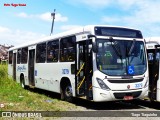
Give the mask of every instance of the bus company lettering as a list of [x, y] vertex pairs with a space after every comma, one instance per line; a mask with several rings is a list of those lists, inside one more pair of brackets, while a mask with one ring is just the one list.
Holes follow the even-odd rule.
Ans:
[[17, 71], [24, 72], [26, 71], [26, 67], [23, 65], [24, 66], [19, 66], [17, 67]]
[[26, 4], [17, 4], [11, 3], [13, 4], [4, 3], [4, 6], [11, 6], [15, 7], [20, 6], [26, 6]]

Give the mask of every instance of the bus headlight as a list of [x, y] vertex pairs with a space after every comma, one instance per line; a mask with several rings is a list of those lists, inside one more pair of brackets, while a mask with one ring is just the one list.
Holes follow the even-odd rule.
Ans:
[[103, 82], [104, 81], [98, 78], [96, 78], [96, 79], [98, 83], [101, 88], [101, 89], [106, 90], [110, 90], [110, 88]]

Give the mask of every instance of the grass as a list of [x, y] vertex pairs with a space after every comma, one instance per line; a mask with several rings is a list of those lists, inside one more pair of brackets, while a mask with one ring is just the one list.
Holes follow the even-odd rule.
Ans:
[[36, 92], [39, 90], [26, 90], [22, 88], [21, 88], [20, 84], [15, 82], [12, 78], [8, 78], [7, 69], [7, 65], [0, 65], [0, 104], [4, 104], [4, 107], [0, 108], [0, 111], [66, 111], [74, 109], [76, 109], [76, 105], [63, 101], [62, 101], [56, 97], [54, 99], [54, 93], [52, 97], [49, 97], [50, 94], [44, 95], [49, 92], [41, 90], [41, 92]]

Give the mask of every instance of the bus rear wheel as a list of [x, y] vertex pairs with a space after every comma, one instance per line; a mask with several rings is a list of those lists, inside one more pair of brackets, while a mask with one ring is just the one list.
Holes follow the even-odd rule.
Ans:
[[72, 102], [73, 99], [72, 88], [70, 84], [67, 85], [63, 88], [61, 90], [61, 99], [69, 102]]
[[20, 84], [22, 88], [26, 89], [27, 88], [25, 84], [24, 77], [25, 76], [21, 76], [20, 79]]

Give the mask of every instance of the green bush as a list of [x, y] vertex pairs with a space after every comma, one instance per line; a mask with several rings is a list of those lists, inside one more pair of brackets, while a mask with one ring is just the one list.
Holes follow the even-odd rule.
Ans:
[[8, 83], [8, 78], [7, 65], [1, 65], [0, 63], [0, 86], [2, 89], [2, 85], [6, 84], [7, 81]]
[[7, 78], [7, 65], [0, 65], [0, 79], [5, 78]]
[[[52, 98], [40, 93], [36, 93], [32, 91], [23, 89], [20, 85], [20, 84], [16, 82], [16, 81], [11, 78], [8, 78], [7, 65], [1, 65], [0, 63], [0, 103], [4, 103], [5, 105], [5, 107], [4, 108], [0, 108], [0, 111], [26, 111], [24, 110], [31, 111], [35, 110], [46, 111], [63, 111], [67, 109], [68, 108], [73, 108], [76, 106], [71, 104], [70, 104], [67, 102], [62, 101], [55, 99], [57, 98]], [[47, 100], [51, 100], [53, 102], [46, 102]]]

